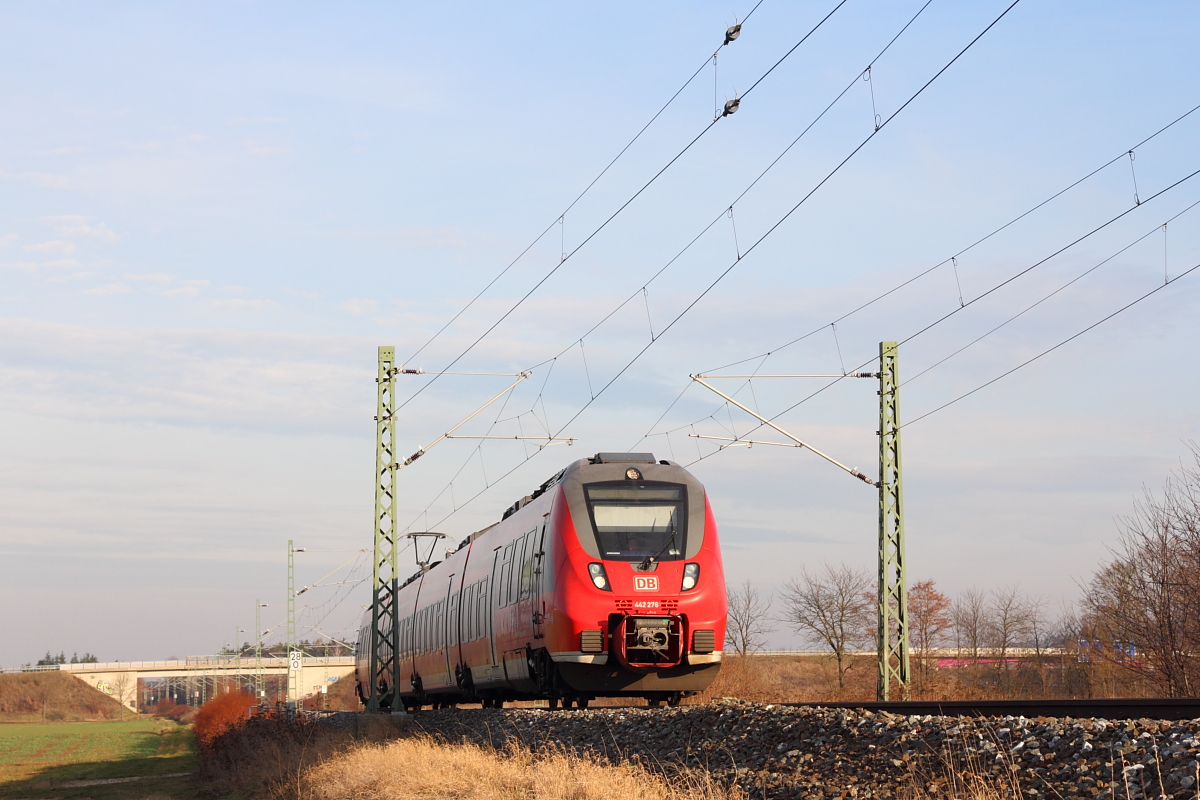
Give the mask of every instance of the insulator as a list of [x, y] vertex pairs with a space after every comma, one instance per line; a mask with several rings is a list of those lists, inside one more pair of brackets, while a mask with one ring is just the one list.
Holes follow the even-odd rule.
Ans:
[[731, 115], [737, 111], [740, 104], [740, 98], [733, 98], [735, 99], [729, 100], [725, 103], [722, 117]]
[[739, 37], [741, 29], [741, 24], [735, 24], [727, 29], [723, 45], [728, 45]]
[[425, 453], [424, 449], [421, 449], [409, 457], [403, 462], [403, 466], [408, 466], [420, 457]]

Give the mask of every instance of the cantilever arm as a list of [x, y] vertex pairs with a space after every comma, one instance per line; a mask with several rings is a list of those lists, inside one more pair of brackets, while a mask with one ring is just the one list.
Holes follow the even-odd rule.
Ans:
[[399, 469], [409, 465], [423, 455], [432, 447], [446, 438], [451, 438], [451, 434], [456, 430], [476, 416], [510, 391], [522, 381], [529, 377], [531, 373], [522, 371], [515, 382], [488, 401], [428, 445], [421, 448], [403, 462], [390, 465], [393, 469]]
[[766, 418], [753, 411], [704, 381], [697, 375], [689, 375], [693, 380], [713, 392], [778, 432], [817, 455], [857, 478], [873, 486], [879, 487], [877, 483], [857, 470], [847, 466], [788, 432]]

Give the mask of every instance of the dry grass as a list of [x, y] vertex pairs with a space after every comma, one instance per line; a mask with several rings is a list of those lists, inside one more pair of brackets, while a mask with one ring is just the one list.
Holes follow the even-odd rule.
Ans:
[[46, 671], [0, 675], [0, 720], [7, 722], [42, 722], [44, 713], [46, 722], [117, 719], [127, 715], [120, 703], [67, 672]]
[[[1153, 689], [1128, 670], [1106, 663], [1083, 664], [1047, 659], [1041, 664], [1024, 663], [1003, 668], [985, 665], [939, 669], [914, 666], [911, 700], [968, 700], [1064, 697], [1146, 697], [1155, 695]], [[836, 666], [832, 656], [754, 656], [743, 658], [727, 654], [717, 678], [707, 691], [688, 700], [688, 704], [705, 703], [717, 697], [732, 697], [755, 702], [798, 702], [866, 701], [875, 700], [877, 669], [874, 656], [852, 656], [844, 687], [838, 687]]]
[[500, 751], [472, 744], [445, 744], [423, 736], [397, 738], [398, 731], [381, 719], [378, 725], [359, 734], [322, 725], [291, 725], [254, 722], [217, 738], [214, 749], [202, 755], [199, 782], [210, 796], [268, 797], [278, 800], [392, 800], [456, 798], [475, 800], [504, 800], [520, 798], [587, 800], [594, 798], [629, 800], [746, 800], [742, 791], [727, 789], [706, 774], [668, 768], [656, 770], [637, 764], [608, 765], [561, 750], [536, 753], [514, 744]]
[[689, 704], [706, 703], [717, 697], [732, 697], [755, 702], [796, 702], [873, 700], [875, 695], [876, 665], [873, 657], [854, 657], [846, 674], [844, 687], [838, 686], [836, 665], [832, 657], [810, 656], [752, 656], [748, 657], [726, 656], [717, 677], [707, 691], [689, 700]]
[[1025, 796], [1010, 757], [1003, 757], [1003, 767], [998, 771], [992, 771], [978, 754], [944, 750], [939, 758], [933, 771], [925, 772], [917, 771], [909, 775], [909, 783], [897, 793], [900, 800], [946, 800], [951, 797], [957, 800], [1020, 800]]
[[745, 797], [739, 790], [726, 790], [705, 775], [679, 772], [666, 776], [633, 764], [608, 766], [561, 751], [534, 755], [527, 748], [512, 746], [500, 752], [471, 744], [446, 745], [419, 736], [383, 744], [360, 744], [300, 773], [294, 783], [280, 787], [279, 796], [297, 800], [393, 800], [459, 798], [470, 800], [515, 800], [529, 797], [538, 800], [686, 800], [722, 800]]

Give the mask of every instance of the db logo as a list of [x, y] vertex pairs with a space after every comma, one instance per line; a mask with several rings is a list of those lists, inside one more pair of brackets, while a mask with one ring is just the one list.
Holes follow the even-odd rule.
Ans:
[[635, 591], [650, 592], [655, 592], [659, 591], [658, 576], [650, 575], [635, 575], [633, 587]]

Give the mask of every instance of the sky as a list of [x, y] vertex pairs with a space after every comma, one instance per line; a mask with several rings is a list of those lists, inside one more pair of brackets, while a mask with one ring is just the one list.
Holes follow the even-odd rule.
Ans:
[[[0, 666], [15, 666], [55, 650], [129, 661], [202, 654], [253, 636], [256, 602], [271, 641], [281, 638], [288, 540], [294, 540], [300, 601], [301, 636], [349, 637], [364, 603], [372, 532], [376, 348], [393, 345], [403, 365], [427, 373], [399, 378], [398, 447], [403, 457], [432, 442], [528, 371], [530, 376], [457, 431], [464, 436], [555, 436], [565, 441], [445, 439], [398, 476], [401, 527], [465, 537], [571, 461], [602, 451], [645, 451], [686, 464], [706, 486], [718, 521], [727, 578], [774, 596], [802, 569], [841, 563], [874, 571], [878, 506], [874, 490], [805, 450], [764, 445], [719, 449], [719, 437], [787, 441], [688, 378], [691, 374], [833, 374], [874, 368], [881, 341], [899, 341], [908, 579], [931, 579], [947, 594], [1014, 587], [1055, 609], [1076, 599], [1144, 491], [1155, 492], [1200, 436], [1194, 359], [1200, 275], [1200, 189], [1200, 84], [1192, 65], [1200, 8], [1186, 2], [1108, 3], [910, 2], [525, 4], [19, 3], [2, 11], [0, 159], [0, 597]], [[832, 457], [873, 476], [878, 469], [878, 401], [872, 380], [715, 378], [710, 382]], [[744, 21], [738, 39], [721, 48], [726, 27]], [[800, 643], [780, 624], [773, 647]], [[735, 97], [737, 112], [713, 119]]]

